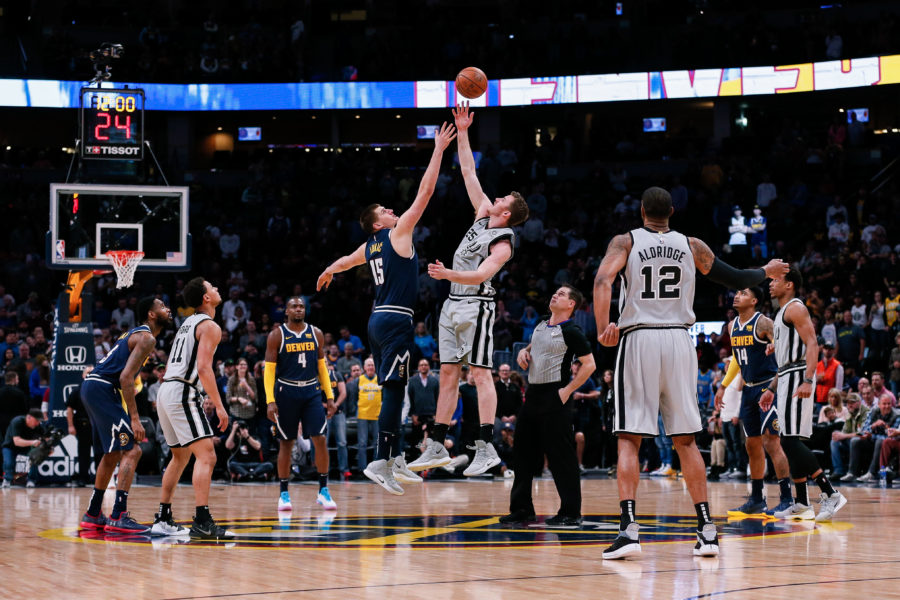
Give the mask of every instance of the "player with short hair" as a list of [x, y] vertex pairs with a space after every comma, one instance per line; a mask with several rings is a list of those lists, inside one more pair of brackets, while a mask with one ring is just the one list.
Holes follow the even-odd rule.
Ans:
[[452, 269], [448, 269], [438, 260], [428, 266], [429, 275], [435, 279], [445, 279], [451, 282], [449, 298], [444, 303], [439, 322], [440, 390], [434, 428], [421, 456], [408, 465], [411, 470], [419, 471], [447, 465], [451, 459], [444, 443], [457, 404], [460, 367], [465, 360], [470, 367], [478, 393], [479, 414], [481, 422], [475, 456], [463, 474], [470, 476], [480, 475], [501, 462], [492, 443], [497, 397], [492, 375], [493, 329], [496, 310], [495, 293], [490, 281], [512, 257], [515, 239], [513, 227], [526, 221], [528, 217], [528, 206], [518, 191], [491, 201], [483, 191], [477, 177], [475, 162], [468, 135], [474, 117], [467, 102], [453, 110], [459, 136], [458, 149], [461, 170], [469, 197], [476, 212], [474, 223], [464, 236], [454, 255]]
[[[202, 277], [196, 277], [186, 284], [182, 293], [185, 303], [196, 311], [183, 321], [174, 338], [167, 363], [164, 378], [157, 394], [157, 408], [159, 423], [172, 454], [170, 461], [163, 474], [159, 511], [154, 522], [152, 532], [159, 535], [187, 535], [203, 539], [232, 539], [233, 534], [217, 524], [210, 514], [208, 503], [212, 474], [217, 458], [213, 442], [214, 432], [202, 408], [204, 393], [215, 406], [221, 432], [227, 431], [229, 418], [221, 399], [213, 370], [213, 358], [222, 335], [220, 326], [213, 320], [216, 307], [222, 302], [218, 289]], [[189, 533], [174, 521], [171, 504], [175, 488], [192, 455], [195, 459], [192, 476], [195, 501], [195, 512]]]
[[781, 443], [788, 460], [798, 496], [791, 506], [775, 515], [780, 518], [811, 518], [812, 509], [808, 500], [807, 479], [812, 478], [820, 489], [821, 509], [814, 519], [818, 522], [829, 521], [847, 502], [846, 497], [834, 489], [812, 452], [802, 441], [812, 436], [815, 380], [819, 354], [816, 333], [806, 306], [796, 293], [802, 285], [802, 276], [797, 268], [793, 267], [786, 274], [772, 279], [769, 286], [771, 296], [777, 301], [780, 308], [774, 320], [774, 351], [778, 367], [778, 375], [761, 397], [760, 408], [769, 410], [777, 393], [776, 409], [781, 427]]
[[[739, 373], [743, 381], [740, 411], [740, 418], [746, 438], [746, 448], [750, 463], [751, 481], [751, 495], [744, 504], [728, 513], [740, 516], [763, 517], [782, 513], [793, 504], [789, 465], [781, 445], [779, 434], [780, 422], [773, 407], [763, 412], [759, 404], [760, 398], [778, 372], [774, 357], [767, 353], [768, 344], [773, 341], [773, 321], [755, 310], [763, 296], [760, 287], [753, 286], [737, 291], [733, 301], [733, 306], [739, 314], [728, 326], [734, 360], [730, 361], [728, 370], [715, 398], [716, 407], [720, 412], [724, 405], [724, 391]], [[766, 463], [765, 456], [766, 452], [771, 457], [780, 488], [780, 503], [773, 509], [769, 510], [763, 494]]]
[[[594, 308], [599, 340], [605, 346], [619, 345], [615, 373], [615, 395], [616, 403], [614, 431], [618, 434], [618, 463], [617, 478], [621, 511], [619, 536], [603, 553], [603, 558], [614, 559], [640, 554], [639, 529], [635, 514], [635, 498], [639, 477], [638, 454], [642, 438], [658, 435], [658, 417], [660, 413], [667, 434], [672, 438], [697, 515], [697, 542], [693, 550], [694, 556], [716, 556], [719, 551], [716, 527], [712, 521], [707, 500], [705, 464], [693, 437], [702, 427], [696, 395], [697, 354], [687, 329], [696, 321], [692, 306], [698, 270], [714, 281], [737, 290], [759, 284], [768, 276], [780, 275], [787, 270], [787, 264], [775, 259], [763, 269], [737, 270], [717, 258], [705, 243], [695, 238], [689, 238], [669, 228], [669, 219], [674, 212], [670, 192], [658, 187], [650, 187], [641, 197], [641, 214], [644, 226], [613, 238], [596, 275], [594, 286]], [[609, 323], [612, 281], [622, 271], [619, 323]]]
[[[292, 510], [288, 486], [291, 474], [291, 452], [297, 438], [298, 427], [302, 422], [304, 435], [313, 442], [319, 485], [316, 502], [325, 509], [334, 511], [337, 507], [328, 489], [329, 456], [326, 435], [327, 420], [335, 413], [334, 394], [324, 351], [324, 336], [321, 330], [305, 321], [306, 307], [303, 298], [296, 296], [288, 299], [285, 310], [285, 322], [268, 334], [263, 376], [266, 396], [268, 418], [275, 424], [276, 436], [279, 440], [278, 475], [280, 481], [279, 512]], [[323, 408], [321, 400], [323, 392], [328, 406]]]
[[412, 483], [422, 480], [409, 470], [399, 450], [402, 409], [409, 372], [409, 362], [414, 343], [413, 315], [418, 295], [418, 260], [412, 238], [413, 231], [434, 192], [444, 151], [456, 136], [454, 127], [445, 123], [435, 135], [435, 147], [415, 199], [408, 210], [398, 217], [392, 210], [377, 204], [370, 205], [361, 213], [360, 224], [369, 237], [356, 251], [335, 261], [318, 277], [317, 290], [327, 287], [335, 274], [365, 263], [369, 263], [375, 287], [375, 304], [368, 326], [368, 336], [382, 390], [382, 400], [378, 423], [379, 431], [375, 458], [364, 471], [365, 475], [396, 496], [405, 493], [397, 481]]
[[[133, 520], [127, 510], [127, 499], [136, 466], [142, 454], [139, 444], [147, 437], [141, 424], [135, 399], [135, 381], [143, 364], [156, 345], [156, 337], [171, 320], [171, 312], [162, 301], [153, 297], [144, 297], [137, 303], [137, 313], [141, 324], [122, 335], [83, 381], [81, 389], [81, 398], [92, 426], [94, 455], [103, 456], [96, 468], [95, 484], [89, 507], [80, 522], [80, 529], [135, 534], [147, 533], [149, 528]], [[117, 463], [119, 467], [114, 508], [108, 520], [101, 512], [103, 497]]]

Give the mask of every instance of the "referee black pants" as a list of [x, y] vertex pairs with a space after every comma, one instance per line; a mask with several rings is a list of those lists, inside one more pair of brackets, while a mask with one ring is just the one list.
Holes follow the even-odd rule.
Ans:
[[545, 453], [561, 502], [558, 515], [576, 518], [581, 516], [581, 497], [580, 480], [571, 415], [559, 399], [558, 391], [562, 386], [558, 384], [532, 384], [526, 392], [526, 400], [517, 417], [513, 449], [513, 468], [515, 475], [511, 493], [510, 512], [521, 510], [531, 513], [535, 513], [532, 497], [532, 484], [534, 476], [541, 473]]

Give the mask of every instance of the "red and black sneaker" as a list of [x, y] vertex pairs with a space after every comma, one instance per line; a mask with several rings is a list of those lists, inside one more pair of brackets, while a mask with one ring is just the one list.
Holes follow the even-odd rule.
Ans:
[[82, 518], [78, 529], [86, 531], [92, 530], [103, 531], [108, 521], [107, 517], [101, 512], [95, 517], [85, 513]]
[[133, 534], [146, 534], [150, 532], [150, 527], [139, 523], [132, 519], [129, 512], [123, 512], [118, 519], [109, 518], [103, 530], [108, 533]]

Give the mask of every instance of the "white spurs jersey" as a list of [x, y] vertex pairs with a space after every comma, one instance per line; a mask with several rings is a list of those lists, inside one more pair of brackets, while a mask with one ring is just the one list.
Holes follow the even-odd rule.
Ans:
[[618, 326], [623, 330], [641, 326], [658, 327], [674, 326], [683, 327], [692, 325], [696, 319], [692, 308], [695, 289], [695, 263], [687, 237], [672, 230], [661, 233], [644, 228], [631, 230], [632, 245], [622, 277], [622, 289], [620, 293], [620, 315]]
[[[787, 307], [796, 302], [804, 305], [800, 298], [793, 298], [780, 308], [774, 320], [774, 337], [775, 355], [780, 373], [785, 373], [806, 368], [806, 347], [793, 324], [787, 324], [783, 318]], [[793, 365], [791, 368], [783, 369], [789, 365]]]
[[198, 343], [196, 333], [197, 326], [204, 321], [211, 318], [207, 315], [202, 313], [195, 313], [187, 318], [179, 328], [174, 339], [167, 363], [164, 380], [176, 380], [183, 381], [196, 386], [198, 378], [197, 369], [197, 359]]

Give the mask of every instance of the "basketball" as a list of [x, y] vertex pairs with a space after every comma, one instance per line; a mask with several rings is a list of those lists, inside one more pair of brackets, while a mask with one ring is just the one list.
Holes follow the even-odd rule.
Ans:
[[487, 78], [484, 72], [480, 69], [476, 67], [467, 67], [460, 71], [456, 78], [456, 88], [459, 93], [466, 98], [471, 99], [475, 99], [484, 94], [487, 88]]

